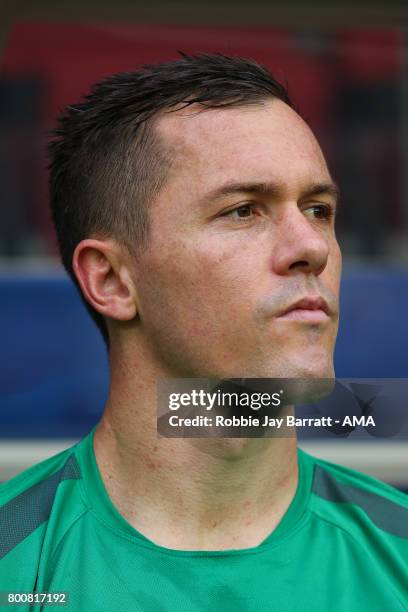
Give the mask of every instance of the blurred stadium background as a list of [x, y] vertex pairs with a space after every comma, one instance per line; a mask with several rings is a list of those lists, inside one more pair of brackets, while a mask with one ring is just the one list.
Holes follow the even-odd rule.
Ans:
[[[234, 3], [222, 0], [212, 9], [202, 3], [162, 3], [153, 0], [148, 6], [121, 2], [84, 3], [79, 11], [71, 4], [24, 6], [19, 13], [5, 14], [0, 31], [1, 56], [0, 65], [0, 308], [3, 348], [0, 358], [0, 481], [67, 446], [87, 432], [98, 420], [107, 393], [108, 365], [103, 344], [69, 280], [60, 266], [47, 206], [46, 136], [60, 108], [86, 93], [91, 83], [110, 73], [135, 69], [142, 64], [176, 57], [178, 48], [184, 52], [213, 51], [252, 57], [268, 66], [286, 84], [301, 113], [318, 136], [342, 193], [337, 230], [344, 257], [341, 327], [336, 352], [337, 377], [376, 378], [408, 378], [408, 86], [407, 7], [399, 3], [372, 3], [369, 12], [355, 4], [331, 5], [301, 2], [279, 8], [261, 1]], [[408, 436], [400, 433], [387, 438], [301, 439], [300, 444], [314, 454], [361, 469], [408, 491]]]

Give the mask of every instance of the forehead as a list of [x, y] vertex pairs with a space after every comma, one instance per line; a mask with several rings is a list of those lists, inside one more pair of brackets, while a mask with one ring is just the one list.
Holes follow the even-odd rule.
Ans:
[[187, 175], [194, 178], [197, 190], [215, 187], [221, 182], [238, 179], [243, 182], [272, 180], [283, 184], [296, 186], [301, 183], [328, 179], [329, 175], [323, 154], [311, 130], [295, 111], [278, 99], [269, 99], [260, 103], [244, 106], [219, 109], [202, 109], [193, 107], [169, 113], [161, 117], [158, 123], [158, 129], [169, 151], [173, 169], [172, 175], [183, 181]]

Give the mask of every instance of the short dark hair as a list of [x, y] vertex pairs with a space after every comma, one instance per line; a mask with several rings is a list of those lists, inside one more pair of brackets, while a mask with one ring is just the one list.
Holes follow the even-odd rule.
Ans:
[[[278, 98], [293, 107], [286, 88], [278, 82], [268, 70], [253, 60], [216, 54], [203, 54], [189, 55], [180, 52], [180, 59], [153, 65], [146, 65], [139, 71], [114, 74], [93, 85], [90, 92], [77, 104], [67, 106], [59, 117], [49, 145], [50, 163], [50, 204], [63, 264], [75, 284], [79, 288], [72, 266], [73, 252], [80, 241], [88, 237], [114, 237], [135, 254], [146, 245], [149, 227], [148, 203], [161, 189], [165, 182], [169, 165], [165, 146], [154, 127], [154, 121], [162, 110], [171, 112], [176, 107], [198, 104], [207, 108], [245, 105], [257, 103], [268, 97]], [[104, 318], [84, 300], [87, 308], [109, 346], [108, 330]]]

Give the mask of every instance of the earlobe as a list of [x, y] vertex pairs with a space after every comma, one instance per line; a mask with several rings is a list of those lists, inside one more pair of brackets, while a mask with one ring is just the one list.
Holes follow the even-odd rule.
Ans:
[[130, 277], [122, 261], [116, 245], [112, 241], [92, 239], [87, 239], [78, 243], [73, 256], [73, 269], [83, 294], [88, 303], [103, 316], [118, 320], [132, 320], [137, 313], [134, 288]]

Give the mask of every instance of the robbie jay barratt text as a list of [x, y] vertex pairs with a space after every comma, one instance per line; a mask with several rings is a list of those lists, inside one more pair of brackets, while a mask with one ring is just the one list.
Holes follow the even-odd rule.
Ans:
[[355, 426], [360, 425], [364, 427], [369, 426], [375, 426], [375, 422], [373, 416], [346, 416], [342, 419], [334, 419], [331, 417], [309, 418], [296, 418], [295, 416], [289, 415], [283, 418], [272, 418], [266, 415], [262, 420], [256, 417], [248, 416], [238, 416], [226, 417], [219, 415], [213, 417], [198, 415], [191, 418], [180, 417], [176, 415], [170, 415], [169, 420], [170, 426], [175, 427], [271, 427], [279, 429], [284, 425], [288, 427], [330, 427], [334, 424], [341, 424], [343, 426]]

